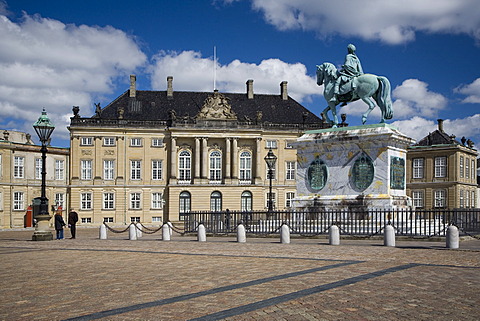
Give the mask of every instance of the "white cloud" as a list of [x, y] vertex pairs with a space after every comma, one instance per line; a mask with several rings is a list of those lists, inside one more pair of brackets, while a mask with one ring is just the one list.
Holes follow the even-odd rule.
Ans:
[[126, 75], [146, 63], [146, 56], [139, 48], [132, 36], [110, 26], [104, 27], [80, 25], [68, 25], [53, 19], [43, 18], [37, 15], [31, 16], [25, 14], [20, 22], [15, 22], [0, 14], [0, 75], [0, 117], [18, 123], [17, 128], [32, 132], [31, 125], [41, 113], [41, 108], [45, 107], [49, 116], [56, 124], [56, 137], [68, 138], [67, 127], [73, 104], [81, 106], [83, 116], [93, 113], [92, 98], [112, 91], [116, 80], [120, 77], [127, 79]]
[[457, 87], [454, 91], [458, 93], [468, 96], [466, 98], [461, 101], [464, 103], [480, 103], [480, 78], [477, 78], [475, 81], [470, 84]]
[[[323, 87], [317, 87], [315, 79], [307, 75], [306, 66], [300, 63], [290, 64], [277, 59], [267, 59], [258, 64], [247, 63], [235, 60], [225, 65], [216, 64], [216, 88], [224, 92], [235, 92], [239, 93], [246, 92], [246, 82], [249, 78], [254, 80], [254, 93], [280, 94], [280, 83], [284, 80], [288, 81], [288, 92], [290, 96], [300, 102], [312, 95], [322, 95]], [[174, 90], [203, 91], [213, 91], [214, 66], [212, 58], [203, 58], [199, 52], [191, 51], [178, 52], [162, 52], [154, 57], [154, 63], [150, 70], [152, 77], [152, 89], [157, 90], [165, 90], [167, 76], [174, 76]]]
[[[414, 0], [392, 1], [366, 0], [361, 1], [343, 0], [332, 1], [328, 0], [251, 0], [253, 8], [263, 13], [265, 20], [280, 30], [287, 30], [298, 29], [315, 31], [320, 37], [326, 37], [336, 34], [348, 37], [355, 36], [370, 40], [380, 40], [386, 43], [393, 44], [403, 43], [414, 40], [416, 32], [467, 34], [480, 41], [480, 7], [477, 0]], [[233, 0], [224, 0], [224, 2], [230, 4]]]

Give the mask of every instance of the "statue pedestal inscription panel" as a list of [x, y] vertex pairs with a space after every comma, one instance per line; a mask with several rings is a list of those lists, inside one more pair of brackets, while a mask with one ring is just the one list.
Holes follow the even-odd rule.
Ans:
[[386, 124], [369, 125], [308, 131], [296, 141], [298, 167], [297, 172], [297, 197], [292, 204], [298, 209], [312, 208], [319, 209], [347, 209], [351, 208], [386, 209], [406, 208], [410, 205], [410, 201], [406, 194], [406, 147], [415, 141], [406, 136], [390, 125]]

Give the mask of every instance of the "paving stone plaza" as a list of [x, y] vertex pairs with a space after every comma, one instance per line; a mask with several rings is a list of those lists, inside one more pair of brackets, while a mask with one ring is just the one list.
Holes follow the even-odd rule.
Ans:
[[247, 243], [237, 243], [235, 237], [208, 238], [207, 242], [197, 242], [196, 237], [173, 235], [171, 241], [161, 241], [160, 234], [146, 235], [135, 241], [128, 240], [128, 234], [109, 234], [108, 240], [99, 240], [98, 229], [85, 229], [79, 228], [75, 239], [34, 242], [30, 240], [34, 230], [0, 231], [0, 248], [2, 277], [0, 283], [0, 320], [269, 320], [478, 320], [480, 316], [480, 240], [462, 240], [458, 250], [445, 249], [445, 241], [397, 240], [396, 247], [385, 247], [382, 240], [342, 240], [339, 246], [328, 245], [328, 240], [319, 238], [292, 239], [290, 244], [281, 244], [277, 238], [248, 238]]

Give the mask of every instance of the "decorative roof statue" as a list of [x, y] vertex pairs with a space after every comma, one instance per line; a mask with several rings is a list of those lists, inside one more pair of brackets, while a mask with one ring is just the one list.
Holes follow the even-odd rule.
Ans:
[[203, 106], [199, 113], [196, 115], [196, 119], [211, 120], [237, 120], [237, 116], [233, 111], [227, 97], [215, 90], [213, 95], [206, 98]]
[[[322, 112], [327, 122], [334, 127], [338, 127], [338, 120], [336, 108], [338, 104], [342, 103], [344, 104], [361, 99], [370, 107], [362, 116], [362, 123], [365, 124], [370, 113], [376, 107], [374, 100], [382, 111], [381, 123], [393, 118], [393, 111], [391, 97], [391, 88], [389, 80], [385, 77], [368, 74], [364, 74], [360, 61], [355, 53], [356, 49], [354, 45], [351, 44], [347, 46], [348, 52], [341, 70], [337, 71], [336, 67], [333, 64], [326, 62], [321, 65], [317, 65], [317, 85], [324, 85], [324, 96], [329, 106]], [[327, 113], [330, 109], [332, 113], [333, 121], [329, 118]]]

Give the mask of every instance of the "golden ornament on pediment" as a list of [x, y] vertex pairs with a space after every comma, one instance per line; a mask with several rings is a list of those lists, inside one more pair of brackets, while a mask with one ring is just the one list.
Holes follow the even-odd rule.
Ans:
[[196, 119], [211, 120], [236, 120], [237, 118], [236, 114], [232, 111], [230, 103], [228, 98], [224, 95], [215, 90], [212, 96], [207, 97], [205, 100], [201, 110], [196, 116]]

